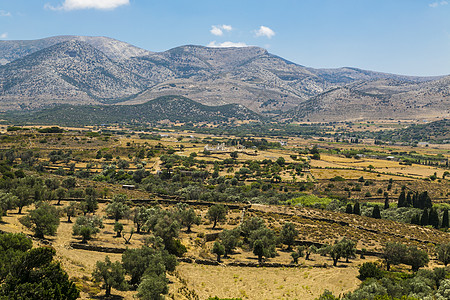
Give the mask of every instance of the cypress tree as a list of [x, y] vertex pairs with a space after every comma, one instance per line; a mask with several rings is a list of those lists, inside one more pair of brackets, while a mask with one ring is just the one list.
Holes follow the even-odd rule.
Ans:
[[437, 212], [436, 209], [431, 209], [429, 216], [429, 220], [428, 222], [430, 226], [431, 224], [434, 228], [438, 229], [439, 227], [439, 217]]
[[426, 209], [427, 208], [432, 208], [432, 202], [430, 197], [429, 196], [427, 191], [424, 191], [423, 193], [423, 197]]
[[418, 196], [417, 192], [413, 194], [412, 203], [413, 201], [413, 207], [415, 208], [419, 208], [418, 200]]
[[346, 211], [345, 212], [349, 214], [352, 214], [353, 213], [353, 209], [351, 204], [349, 204], [351, 203], [347, 204]]
[[444, 210], [442, 221], [442, 226], [440, 227], [445, 228], [449, 228], [449, 216], [447, 208], [446, 210]]
[[361, 215], [360, 207], [359, 202], [356, 202], [353, 208], [353, 214], [360, 215]]
[[412, 192], [408, 192], [407, 194], [406, 201], [406, 205], [407, 207], [411, 207], [413, 203], [412, 198]]
[[384, 209], [389, 209], [389, 198], [387, 192], [385, 195]]
[[429, 225], [429, 217], [428, 210], [426, 209], [424, 209], [421, 217], [420, 224], [420, 225], [424, 226]]
[[378, 219], [382, 219], [381, 218], [380, 210], [378, 205], [375, 205], [375, 206], [372, 212], [372, 218]]
[[406, 205], [406, 194], [404, 190], [403, 189], [398, 199], [398, 203], [397, 207], [405, 207]]
[[411, 224], [420, 225], [421, 222], [419, 214], [415, 214], [411, 219]]

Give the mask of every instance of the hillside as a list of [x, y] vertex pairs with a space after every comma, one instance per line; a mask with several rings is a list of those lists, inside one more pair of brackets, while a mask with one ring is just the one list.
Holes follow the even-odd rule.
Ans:
[[76, 104], [96, 104], [126, 97], [137, 93], [145, 87], [146, 81], [141, 77], [129, 71], [119, 64], [110, 59], [102, 52], [84, 42], [68, 41], [41, 50], [0, 67], [0, 100], [2, 109], [32, 109], [44, 107], [53, 103]]
[[190, 99], [179, 96], [168, 96], [155, 99], [142, 104], [125, 106], [121, 105], [99, 106], [100, 105], [79, 106], [63, 105], [28, 114], [10, 114], [6, 118], [16, 123], [51, 124], [84, 125], [108, 124], [119, 123], [137, 123], [142, 124], [168, 120], [174, 122], [218, 122], [232, 120], [260, 120], [260, 116], [240, 105], [232, 104], [214, 107], [202, 105]]
[[[101, 37], [60, 36], [34, 41], [0, 41], [0, 54], [2, 58], [0, 69], [0, 110], [22, 110], [41, 108], [56, 104], [99, 104], [106, 103], [139, 104], [161, 96], [174, 95], [184, 96], [206, 105], [214, 106], [234, 103], [242, 105], [256, 112], [274, 116], [290, 110], [286, 118], [301, 119], [307, 114], [312, 121], [321, 121], [323, 112], [327, 118], [334, 115], [327, 110], [335, 111], [335, 119], [355, 119], [367, 116], [387, 116], [384, 111], [374, 114], [373, 107], [377, 108], [381, 104], [373, 105], [377, 100], [366, 89], [377, 88], [376, 95], [388, 96], [392, 98], [386, 109], [390, 109], [394, 118], [404, 116], [404, 107], [415, 101], [421, 102], [416, 105], [425, 108], [408, 112], [412, 117], [422, 118], [436, 115], [447, 102], [435, 106], [434, 102], [442, 96], [445, 78], [432, 78], [412, 77], [368, 71], [355, 68], [315, 69], [293, 63], [257, 47], [229, 48], [211, 48], [191, 45], [179, 47], [162, 52], [150, 52], [113, 39]], [[383, 91], [385, 82], [391, 82], [388, 91]], [[338, 98], [350, 103], [342, 106]], [[419, 89], [428, 84], [429, 88]], [[352, 107], [358, 108], [353, 112]]]
[[105, 37], [73, 36], [66, 35], [68, 36], [57, 36], [35, 40], [20, 40], [0, 41], [0, 65], [6, 64], [30, 54], [62, 42], [73, 41], [79, 41], [87, 43], [106, 54], [111, 59], [121, 61], [132, 57], [150, 54], [151, 52], [111, 38]]
[[372, 120], [389, 119], [423, 119], [437, 117], [447, 117], [450, 113], [450, 95], [448, 85], [450, 77], [445, 77], [435, 81], [413, 83], [389, 79], [385, 79], [366, 82], [361, 82], [330, 90], [312, 98], [281, 116], [283, 118], [300, 121], [315, 121], [319, 122], [338, 121]]

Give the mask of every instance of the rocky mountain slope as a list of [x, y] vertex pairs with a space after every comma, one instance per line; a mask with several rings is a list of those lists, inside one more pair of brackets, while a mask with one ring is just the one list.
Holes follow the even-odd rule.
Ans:
[[[183, 46], [159, 53], [147, 51], [119, 41], [103, 37], [60, 36], [34, 41], [0, 41], [0, 94], [0, 111], [19, 109], [34, 109], [56, 104], [109, 104], [114, 103], [128, 105], [144, 103], [158, 97], [172, 95], [184, 96], [206, 105], [214, 106], [234, 103], [242, 105], [256, 112], [271, 116], [282, 114], [282, 118], [291, 118], [295, 120], [332, 118], [353, 119], [375, 116], [385, 117], [386, 113], [395, 118], [413, 113], [420, 117], [448, 113], [445, 109], [446, 101], [445, 78], [426, 78], [402, 76], [362, 70], [354, 68], [322, 69], [308, 68], [288, 61], [257, 47], [231, 48], [211, 48], [199, 46]], [[404, 107], [411, 107], [406, 113]]]
[[151, 52], [117, 40], [106, 37], [73, 36], [72, 36], [57, 36], [36, 40], [22, 40], [0, 41], [0, 65], [3, 65], [20, 58], [59, 43], [70, 41], [79, 41], [87, 43], [101, 51], [110, 58], [114, 60], [122, 61], [127, 59], [133, 57], [151, 54]]
[[301, 105], [281, 115], [281, 119], [301, 121], [327, 122], [332, 121], [344, 121], [388, 119], [419, 119], [448, 117], [450, 113], [450, 76], [438, 80], [414, 83], [387, 79], [356, 83], [332, 89], [310, 99]]
[[89, 44], [77, 41], [67, 41], [49, 47], [31, 54], [0, 67], [0, 91], [2, 107], [8, 109], [32, 109], [45, 107], [51, 104], [60, 103], [83, 104], [93, 104], [117, 100], [138, 93], [146, 87], [147, 81], [143, 78], [129, 71], [118, 63], [114, 62], [103, 53]]

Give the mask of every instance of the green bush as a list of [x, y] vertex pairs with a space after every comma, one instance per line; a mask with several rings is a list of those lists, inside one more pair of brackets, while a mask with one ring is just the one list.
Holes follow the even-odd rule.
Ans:
[[327, 197], [323, 198], [320, 198], [314, 195], [305, 195], [297, 198], [292, 199], [285, 201], [285, 204], [294, 205], [299, 205], [307, 207], [321, 208], [325, 209], [333, 200], [333, 199]]
[[378, 279], [382, 278], [383, 274], [382, 270], [380, 269], [376, 263], [370, 262], [365, 262], [359, 269], [359, 274], [358, 278], [363, 281], [367, 279], [368, 278], [374, 278]]

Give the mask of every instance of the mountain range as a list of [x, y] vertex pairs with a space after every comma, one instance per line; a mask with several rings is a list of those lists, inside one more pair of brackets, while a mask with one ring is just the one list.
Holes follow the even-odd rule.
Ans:
[[357, 68], [315, 69], [296, 64], [270, 53], [264, 49], [256, 47], [228, 48], [211, 48], [200, 46], [187, 45], [161, 52], [152, 52], [106, 37], [59, 36], [39, 40], [25, 41], [0, 41], [0, 111], [41, 109], [60, 104], [85, 105], [138, 105], [160, 97], [172, 95], [181, 96], [176, 99], [191, 99], [203, 105], [214, 106], [237, 104], [259, 114], [282, 120], [305, 121], [343, 121], [363, 119], [406, 119], [448, 117], [450, 113], [449, 77], [413, 77], [362, 70]]

